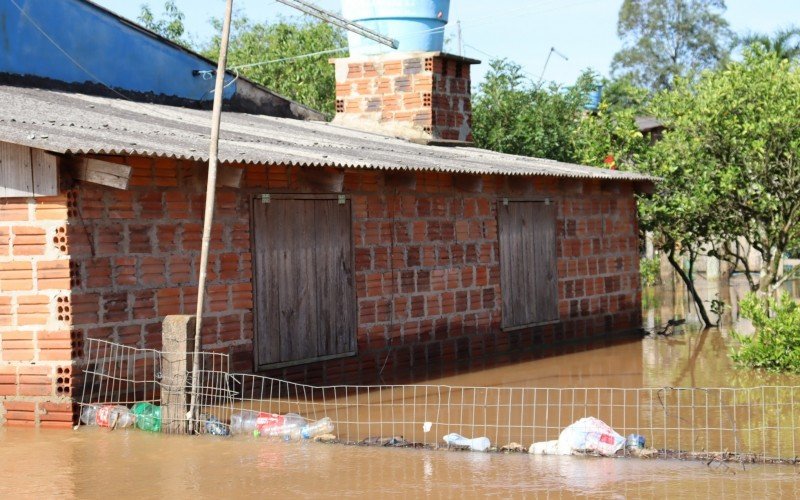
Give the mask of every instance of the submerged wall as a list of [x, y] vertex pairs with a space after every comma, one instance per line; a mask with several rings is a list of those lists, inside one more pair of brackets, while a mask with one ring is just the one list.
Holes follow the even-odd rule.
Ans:
[[[357, 355], [272, 370], [271, 375], [314, 383], [374, 383], [382, 379], [403, 379], [447, 363], [538, 351], [553, 345], [639, 329], [641, 300], [638, 272], [638, 231], [632, 186], [628, 183], [495, 176], [469, 177], [432, 173], [402, 174], [363, 170], [316, 170], [281, 167], [246, 166], [241, 189], [220, 188], [212, 240], [203, 348], [231, 354], [233, 371], [252, 371], [254, 364], [253, 294], [250, 219], [252, 199], [259, 194], [325, 191], [345, 192], [351, 200], [355, 283], [357, 306]], [[132, 166], [131, 188], [123, 191], [77, 182], [53, 201], [57, 209], [47, 221], [38, 218], [40, 200], [0, 201], [0, 272], [31, 275], [25, 290], [9, 290], [10, 274], [0, 275], [0, 396], [0, 421], [47, 423], [53, 401], [60, 412], [69, 407], [60, 372], [82, 357], [82, 338], [106, 339], [132, 346], [160, 348], [162, 319], [169, 314], [194, 314], [204, 201], [203, 186], [197, 178], [198, 163], [142, 158], [104, 158]], [[497, 212], [501, 197], [551, 197], [556, 205], [559, 322], [502, 332]], [[35, 256], [20, 255], [17, 232], [28, 226], [41, 228], [35, 238], [48, 248]], [[41, 301], [35, 327], [22, 325], [20, 318], [31, 308], [28, 297]], [[27, 380], [42, 370], [40, 392], [27, 394]], [[59, 319], [58, 307], [66, 298], [72, 313]], [[58, 275], [57, 288], [40, 288], [53, 273]], [[61, 350], [49, 352], [50, 334]], [[45, 258], [48, 264], [26, 264]]]

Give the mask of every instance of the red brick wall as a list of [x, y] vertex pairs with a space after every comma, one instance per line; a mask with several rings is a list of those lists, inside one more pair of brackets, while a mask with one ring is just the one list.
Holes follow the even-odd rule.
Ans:
[[[77, 205], [75, 213], [70, 219], [69, 243], [75, 281], [72, 293], [73, 310], [73, 329], [83, 337], [109, 340], [130, 346], [161, 348], [161, 322], [166, 315], [196, 313], [197, 283], [205, 196], [201, 185], [193, 181], [194, 164], [174, 161], [130, 158], [126, 162], [133, 168], [130, 189], [122, 191], [84, 183], [74, 190]], [[252, 298], [248, 203], [236, 190], [223, 188], [218, 192], [214, 224], [212, 231], [202, 340], [204, 349], [225, 352], [248, 351], [246, 356], [237, 356], [235, 369], [250, 370], [253, 363], [249, 352], [252, 341]]]
[[65, 427], [72, 426], [72, 362], [77, 344], [70, 331], [71, 308], [69, 256], [65, 245], [69, 201], [66, 196], [32, 199], [14, 198], [0, 199], [0, 425], [19, 426], [35, 425]]
[[[379, 374], [386, 380], [410, 378], [432, 366], [479, 359], [492, 354], [531, 351], [550, 345], [636, 329], [640, 326], [640, 293], [638, 269], [638, 231], [632, 186], [624, 184], [604, 185], [597, 181], [559, 181], [553, 178], [531, 178], [492, 176], [466, 179], [445, 174], [426, 173], [402, 177], [401, 181], [377, 171], [349, 171], [344, 174], [344, 191], [352, 195], [356, 284], [359, 310], [358, 356], [272, 371], [272, 376], [328, 383], [362, 381], [375, 384]], [[497, 229], [497, 203], [503, 197], [550, 196], [558, 207], [559, 323], [513, 332], [500, 331], [500, 294]], [[295, 169], [251, 167], [246, 170], [246, 185], [276, 192], [303, 190]], [[464, 186], [468, 192], [453, 187]]]
[[[242, 189], [220, 188], [212, 237], [203, 349], [231, 353], [235, 371], [253, 370], [253, 296], [249, 220], [252, 195], [268, 192], [307, 192], [326, 184], [325, 177], [343, 176], [343, 189], [352, 199], [358, 318], [358, 356], [275, 370], [272, 375], [315, 383], [364, 382], [405, 378], [457, 360], [476, 361], [495, 354], [513, 355], [560, 343], [638, 328], [641, 319], [635, 201], [629, 184], [602, 185], [597, 181], [562, 181], [552, 178], [467, 177], [433, 173], [393, 174], [367, 170], [325, 171], [309, 182], [309, 169], [247, 166]], [[71, 417], [66, 389], [70, 387], [72, 360], [83, 356], [81, 338], [106, 339], [132, 346], [160, 348], [162, 319], [168, 314], [194, 314], [204, 200], [203, 185], [194, 178], [199, 166], [188, 162], [130, 158], [116, 160], [132, 166], [131, 187], [125, 191], [78, 183], [59, 198], [0, 202], [0, 412], [9, 423], [59, 422], [66, 426]], [[502, 332], [497, 233], [497, 202], [503, 197], [550, 196], [558, 207], [559, 323], [511, 332]]]
[[470, 63], [460, 58], [439, 53], [417, 54], [382, 55], [371, 58], [344, 58], [334, 60], [337, 78], [336, 93], [337, 120], [353, 118], [385, 128], [394, 133], [402, 134], [406, 127], [416, 131], [412, 136], [436, 140], [448, 140], [472, 142], [470, 87]]

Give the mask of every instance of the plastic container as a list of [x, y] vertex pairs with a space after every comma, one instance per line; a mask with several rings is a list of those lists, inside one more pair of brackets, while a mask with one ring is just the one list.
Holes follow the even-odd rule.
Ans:
[[306, 424], [306, 420], [298, 414], [290, 413], [283, 415], [262, 413], [257, 420], [256, 427], [254, 434], [258, 436], [277, 438], [288, 440], [293, 440], [300, 439], [300, 431]]
[[[390, 1], [362, 0], [342, 0], [342, 12], [344, 17], [374, 31], [398, 41], [397, 50], [405, 52], [424, 51], [442, 51], [444, 38], [444, 28], [448, 21], [450, 0], [412, 0]], [[351, 56], [362, 56], [391, 53], [394, 49], [348, 31], [348, 43]]]
[[244, 410], [231, 415], [231, 434], [250, 434], [257, 429], [257, 420], [261, 413], [248, 410]]
[[154, 432], [160, 432], [162, 422], [161, 407], [145, 402], [141, 402], [135, 404], [132, 410], [135, 418], [136, 427], [142, 430]]
[[300, 430], [300, 434], [303, 439], [312, 439], [317, 436], [325, 434], [329, 434], [334, 430], [334, 426], [330, 418], [325, 417], [315, 422], [313, 422], [305, 426]]
[[201, 414], [200, 417], [203, 422], [206, 433], [213, 435], [222, 436], [227, 436], [230, 434], [229, 430], [217, 417], [204, 414]]
[[102, 427], [122, 428], [133, 427], [136, 418], [126, 406], [118, 405], [103, 405], [96, 411], [96, 424]]
[[631, 434], [627, 436], [625, 445], [627, 449], [631, 450], [635, 449], [640, 450], [644, 448], [646, 442], [644, 436], [636, 434]]
[[82, 407], [80, 418], [81, 423], [88, 426], [93, 426], [97, 425], [96, 418], [96, 414], [98, 410], [99, 406], [97, 405], [87, 405]]
[[122, 405], [95, 405], [85, 405], [81, 411], [80, 420], [84, 425], [117, 428], [125, 428], [134, 426], [135, 417], [127, 407]]
[[443, 439], [448, 445], [468, 447], [473, 451], [487, 451], [491, 445], [490, 440], [486, 437], [481, 437], [470, 439], [455, 433], [451, 433], [443, 437]]

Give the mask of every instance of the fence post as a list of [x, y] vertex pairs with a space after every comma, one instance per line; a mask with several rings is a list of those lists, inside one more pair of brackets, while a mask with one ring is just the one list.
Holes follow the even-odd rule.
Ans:
[[187, 367], [191, 365], [191, 357], [194, 350], [193, 336], [195, 328], [195, 317], [191, 315], [171, 315], [165, 317], [162, 324], [162, 366], [161, 393], [162, 415], [162, 432], [176, 434], [183, 434], [187, 433], [188, 420], [186, 415], [188, 410], [187, 400], [189, 385]]

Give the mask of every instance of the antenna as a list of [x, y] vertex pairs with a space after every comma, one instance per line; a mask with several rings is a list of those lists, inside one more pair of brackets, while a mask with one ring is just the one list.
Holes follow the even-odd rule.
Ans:
[[462, 36], [461, 23], [459, 19], [457, 22], [457, 33], [459, 56], [463, 56], [463, 41]]
[[320, 8], [310, 3], [303, 0], [275, 0], [281, 3], [327, 22], [341, 28], [352, 32], [397, 50], [399, 45], [398, 41], [384, 36], [377, 32], [360, 25], [352, 22], [338, 15]]
[[567, 61], [570, 59], [567, 56], [560, 52], [554, 47], [551, 46], [550, 50], [548, 53], [548, 55], [539, 79], [539, 83], [541, 83], [543, 79], [545, 72], [547, 68], [552, 55], [554, 53], [562, 58]]

